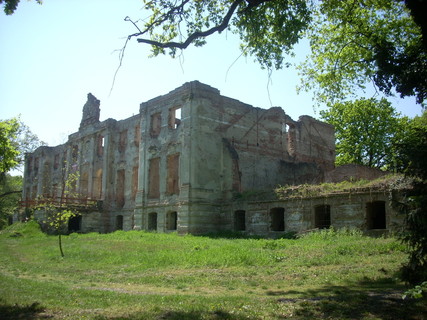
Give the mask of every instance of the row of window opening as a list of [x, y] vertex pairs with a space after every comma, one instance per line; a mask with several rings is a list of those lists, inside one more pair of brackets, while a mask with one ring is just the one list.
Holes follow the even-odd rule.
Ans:
[[[385, 201], [374, 201], [366, 204], [366, 226], [368, 230], [379, 229], [386, 229], [386, 218]], [[314, 207], [314, 228], [321, 229], [327, 229], [331, 227], [331, 209], [330, 205], [319, 205]], [[269, 211], [270, 229], [272, 231], [285, 231], [285, 209], [281, 207], [273, 208]], [[246, 210], [236, 210], [234, 213], [234, 231], [246, 231]]]
[[[168, 128], [173, 129], [177, 129], [181, 123], [181, 108], [179, 105], [178, 107], [174, 107], [169, 109], [168, 122]], [[158, 112], [151, 115], [150, 128], [150, 134], [152, 137], [156, 137], [160, 134], [161, 130], [161, 125], [162, 119], [161, 112]]]

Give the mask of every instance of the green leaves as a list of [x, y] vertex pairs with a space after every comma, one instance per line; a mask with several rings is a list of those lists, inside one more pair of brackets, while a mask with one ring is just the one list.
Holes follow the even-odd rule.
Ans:
[[215, 32], [220, 33], [225, 30], [238, 34], [242, 42], [240, 47], [245, 55], [253, 55], [263, 68], [282, 68], [284, 56], [291, 53], [293, 45], [297, 43], [311, 20], [309, 2], [303, 0], [275, 1], [264, 0], [258, 1], [228, 0], [170, 1], [159, 0], [155, 1], [144, 1], [146, 10], [151, 11], [151, 16], [140, 28], [134, 23], [139, 32], [128, 37], [148, 36], [148, 39], [138, 38], [138, 42], [152, 44], [152, 55], [165, 54], [167, 48], [172, 56], [176, 55], [177, 49], [185, 49], [189, 43], [200, 47], [206, 43], [206, 37]]
[[404, 299], [406, 299], [408, 297], [412, 298], [419, 299], [423, 297], [423, 292], [427, 292], [427, 281], [425, 281], [420, 284], [421, 285], [417, 285], [413, 288], [406, 291], [402, 297]]
[[[420, 84], [415, 80], [408, 84], [408, 79], [425, 79], [427, 74], [427, 67], [425, 67], [425, 56], [420, 56], [420, 48], [415, 55], [410, 53], [410, 48], [421, 44], [421, 38], [419, 29], [412, 19], [401, 1], [390, 1], [382, 0], [360, 1], [348, 0], [344, 1], [329, 0], [321, 2], [315, 15], [316, 17], [308, 33], [310, 40], [312, 52], [308, 60], [299, 66], [302, 83], [299, 89], [314, 90], [318, 101], [329, 105], [356, 96], [357, 90], [364, 90], [369, 83], [375, 83], [385, 94], [392, 94], [392, 88], [396, 89], [403, 96], [417, 94], [420, 102], [425, 98], [427, 87], [425, 81]], [[418, 67], [412, 65], [415, 56]]]
[[363, 99], [352, 102], [337, 103], [325, 111], [321, 111], [321, 117], [327, 122], [335, 127], [336, 137], [336, 164], [341, 165], [350, 163], [354, 163], [378, 168], [389, 169], [393, 167], [397, 156], [396, 150], [394, 148], [394, 142], [401, 138], [408, 121], [408, 119], [400, 116], [394, 109], [388, 101], [384, 99], [378, 101], [374, 99]]
[[19, 153], [18, 146], [16, 141], [18, 134], [19, 127], [19, 123], [17, 118], [11, 118], [13, 119], [0, 121], [0, 173], [3, 174], [14, 168], [19, 165], [18, 158]]
[[32, 151], [38, 147], [45, 144], [45, 143], [39, 140], [37, 136], [32, 133], [28, 127], [21, 121], [19, 117], [0, 121], [0, 173], [4, 174], [9, 171], [17, 168], [23, 163], [25, 154]]

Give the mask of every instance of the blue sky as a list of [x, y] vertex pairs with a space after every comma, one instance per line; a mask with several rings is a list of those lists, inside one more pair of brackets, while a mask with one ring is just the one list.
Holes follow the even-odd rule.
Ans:
[[[318, 113], [313, 107], [312, 96], [308, 93], [296, 94], [295, 88], [298, 83], [297, 72], [291, 68], [274, 72], [269, 81], [268, 72], [262, 69], [250, 58], [240, 57], [239, 45], [235, 36], [229, 33], [208, 38], [208, 44], [202, 48], [188, 48], [179, 59], [172, 59], [168, 56], [149, 58], [149, 47], [132, 40], [128, 45], [123, 62], [111, 93], [113, 78], [119, 62], [118, 50], [122, 48], [127, 35], [135, 31], [130, 23], [123, 20], [127, 16], [135, 19], [147, 17], [140, 0], [89, 0], [44, 0], [41, 6], [32, 1], [22, 0], [17, 10], [11, 17], [0, 12], [0, 119], [8, 119], [20, 114], [22, 119], [39, 138], [51, 145], [65, 143], [68, 135], [78, 130], [83, 106], [89, 91], [101, 101], [101, 120], [112, 118], [120, 120], [138, 113], [140, 103], [168, 92], [189, 81], [198, 80], [220, 90], [221, 94], [261, 108], [280, 106], [295, 120], [303, 113], [317, 117]], [[421, 107], [411, 99], [389, 98], [397, 110], [411, 117], [421, 112]], [[307, 54], [307, 46], [303, 44], [296, 48], [297, 57], [289, 62], [296, 62]]]

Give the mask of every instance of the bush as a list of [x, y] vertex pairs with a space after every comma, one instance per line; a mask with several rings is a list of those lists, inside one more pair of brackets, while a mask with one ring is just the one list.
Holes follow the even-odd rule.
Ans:
[[43, 234], [41, 230], [40, 226], [36, 221], [32, 220], [25, 222], [17, 222], [5, 228], [4, 230], [0, 231], [0, 234], [7, 234], [12, 237], [21, 237], [19, 236], [28, 237], [39, 236]]

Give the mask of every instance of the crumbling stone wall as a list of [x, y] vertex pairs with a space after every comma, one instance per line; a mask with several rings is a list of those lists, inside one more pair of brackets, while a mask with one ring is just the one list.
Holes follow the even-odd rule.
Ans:
[[[110, 119], [99, 122], [99, 100], [89, 93], [88, 99], [83, 109], [83, 115], [79, 131], [70, 135], [67, 142], [55, 147], [40, 147], [33, 153], [26, 156], [23, 197], [28, 203], [45, 199], [61, 201], [65, 198], [75, 198], [74, 205], [85, 207], [88, 202], [100, 204], [98, 209], [102, 207], [103, 211], [84, 212], [82, 219], [81, 231], [98, 231], [105, 232], [115, 230], [117, 216], [125, 216], [123, 223], [126, 229], [133, 228], [132, 216], [135, 204], [136, 187], [132, 185], [132, 181], [137, 181], [139, 162], [139, 116], [135, 116], [121, 121]], [[79, 178], [72, 190], [67, 185], [70, 174], [78, 174]]]
[[[70, 135], [64, 144], [53, 147], [41, 147], [26, 158], [23, 198], [33, 202], [39, 198], [63, 198], [64, 184], [68, 173], [78, 172], [79, 178], [73, 188], [78, 196], [74, 203], [81, 206], [81, 231], [108, 231], [139, 229], [163, 232], [198, 233], [243, 229], [249, 233], [270, 235], [291, 230], [303, 230], [330, 223], [337, 226], [349, 224], [363, 227], [360, 206], [348, 209], [349, 201], [328, 203], [313, 199], [302, 202], [269, 200], [244, 202], [235, 200], [242, 193], [257, 190], [271, 190], [278, 185], [323, 182], [326, 174], [334, 167], [335, 151], [333, 127], [307, 116], [302, 116], [295, 122], [280, 108], [261, 109], [221, 95], [218, 90], [195, 81], [141, 104], [138, 115], [119, 121], [112, 119], [100, 121], [100, 102], [90, 93], [83, 109], [82, 120], [78, 131]], [[377, 203], [370, 206], [370, 216], [382, 205]], [[354, 213], [340, 215], [340, 210]], [[83, 206], [90, 200], [92, 207]]]
[[[242, 231], [249, 234], [277, 237], [289, 232], [299, 233], [308, 230], [327, 228], [333, 227], [337, 229], [341, 228], [358, 229], [370, 234], [380, 234], [399, 230], [403, 222], [403, 217], [392, 203], [399, 200], [402, 195], [398, 192], [391, 194], [383, 190], [371, 190], [369, 191], [356, 191], [352, 193], [331, 194], [327, 196], [300, 198], [290, 198], [282, 200], [258, 201], [245, 200], [241, 201], [236, 201], [223, 208], [225, 219], [229, 224], [224, 229], [229, 230]], [[277, 231], [278, 222], [273, 219], [272, 213], [277, 212], [280, 207], [284, 211], [281, 229]], [[235, 220], [238, 214], [239, 219]]]

